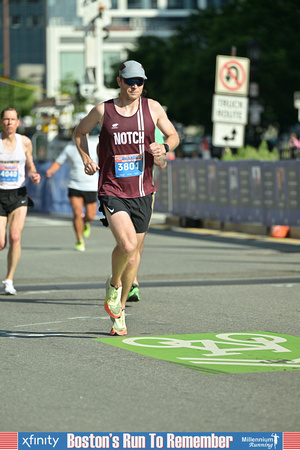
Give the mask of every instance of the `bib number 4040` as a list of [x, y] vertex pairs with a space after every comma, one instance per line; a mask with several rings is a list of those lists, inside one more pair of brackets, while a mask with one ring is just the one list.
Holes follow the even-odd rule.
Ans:
[[0, 168], [0, 181], [4, 182], [13, 181], [18, 181], [18, 167], [14, 165], [1, 165]]

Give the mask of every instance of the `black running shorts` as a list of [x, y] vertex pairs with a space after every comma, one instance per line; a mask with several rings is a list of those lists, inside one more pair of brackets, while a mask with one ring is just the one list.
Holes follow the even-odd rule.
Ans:
[[[135, 198], [122, 198], [110, 196], [100, 196], [99, 198], [101, 207], [99, 209], [105, 216], [105, 212], [103, 206], [105, 206], [110, 213], [112, 215], [120, 211], [124, 211], [128, 213], [132, 221], [134, 226], [137, 233], [143, 233], [147, 232], [149, 227], [153, 210], [153, 193], [143, 197]], [[102, 222], [106, 227], [108, 224], [106, 219], [101, 219]]]
[[26, 206], [32, 208], [34, 205], [33, 201], [29, 198], [27, 194], [27, 190], [26, 186], [20, 188], [14, 189], [4, 190], [6, 189], [0, 189], [0, 216], [7, 216], [13, 211], [18, 208], [22, 206]]
[[68, 197], [79, 197], [83, 198], [85, 204], [88, 204], [97, 202], [97, 192], [95, 191], [83, 191], [71, 188], [69, 188], [68, 191]]

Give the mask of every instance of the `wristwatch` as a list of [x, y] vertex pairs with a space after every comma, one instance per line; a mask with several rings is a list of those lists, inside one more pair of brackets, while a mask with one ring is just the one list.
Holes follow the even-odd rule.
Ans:
[[167, 154], [169, 151], [169, 145], [164, 143], [163, 145], [164, 145], [166, 152]]

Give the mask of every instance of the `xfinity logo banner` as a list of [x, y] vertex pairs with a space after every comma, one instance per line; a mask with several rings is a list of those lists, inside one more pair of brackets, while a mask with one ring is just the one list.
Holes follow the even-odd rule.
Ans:
[[59, 440], [59, 437], [54, 437], [50, 435], [44, 437], [33, 434], [30, 435], [30, 436], [22, 438], [22, 444], [26, 447], [31, 448], [34, 446], [46, 446], [51, 448], [55, 448]]
[[0, 433], [0, 450], [8, 450], [41, 449], [45, 450], [58, 449], [56, 450], [75, 449], [143, 449], [149, 450], [156, 449], [162, 450], [175, 449], [226, 449], [239, 450], [248, 449], [281, 450], [300, 450], [300, 433], [278, 433], [274, 432], [266, 433], [156, 433], [154, 432], [148, 433], [40, 433]]

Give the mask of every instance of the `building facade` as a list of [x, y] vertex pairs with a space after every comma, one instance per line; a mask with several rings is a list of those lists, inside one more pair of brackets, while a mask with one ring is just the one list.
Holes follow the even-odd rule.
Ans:
[[0, 0], [0, 53], [1, 69], [0, 74], [8, 78], [17, 79], [31, 79], [32, 84], [45, 85], [45, 48], [46, 8], [46, 4], [45, 0]]

